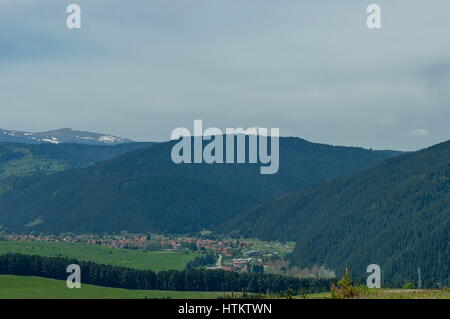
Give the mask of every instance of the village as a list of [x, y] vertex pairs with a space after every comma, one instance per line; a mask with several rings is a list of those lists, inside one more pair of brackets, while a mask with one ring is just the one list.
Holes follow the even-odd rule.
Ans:
[[205, 269], [215, 270], [219, 269], [227, 271], [242, 272], [263, 272], [265, 264], [279, 259], [289, 252], [293, 250], [294, 246], [289, 244], [273, 243], [267, 243], [253, 239], [231, 239], [205, 235], [193, 236], [167, 236], [156, 234], [138, 234], [122, 233], [118, 235], [111, 235], [85, 234], [77, 235], [73, 234], [51, 235], [19, 234], [2, 234], [3, 240], [14, 241], [32, 241], [51, 242], [84, 243], [91, 245], [100, 245], [112, 248], [158, 251], [156, 250], [194, 252], [201, 254], [212, 254], [216, 256], [216, 263], [204, 266]]

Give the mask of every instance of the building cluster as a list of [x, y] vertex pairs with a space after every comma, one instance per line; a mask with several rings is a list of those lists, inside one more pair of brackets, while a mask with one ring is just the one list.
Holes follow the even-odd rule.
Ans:
[[96, 234], [72, 235], [52, 235], [10, 234], [3, 236], [5, 240], [14, 241], [37, 241], [78, 243], [82, 242], [93, 245], [100, 245], [115, 248], [121, 248], [151, 250], [188, 250], [205, 253], [212, 252], [220, 256], [220, 262], [216, 265], [207, 269], [219, 269], [227, 271], [244, 272], [251, 271], [253, 265], [259, 265], [263, 264], [265, 259], [279, 252], [274, 252], [270, 254], [251, 249], [252, 245], [250, 242], [234, 239], [227, 240], [223, 239], [214, 240], [205, 238], [164, 236], [158, 235], [153, 236], [140, 234], [130, 234], [126, 233], [118, 235], [100, 235]]
[[165, 247], [169, 246], [170, 248], [175, 250], [188, 248], [202, 252], [203, 251], [212, 251], [225, 257], [231, 257], [239, 251], [244, 248], [248, 246], [248, 243], [244, 241], [234, 240], [216, 240], [200, 238], [186, 237], [182, 237], [178, 238], [173, 238], [166, 240], [161, 240], [161, 245]]
[[135, 236], [131, 237], [121, 236], [111, 236], [100, 238], [93, 239], [89, 239], [87, 242], [90, 244], [102, 245], [114, 248], [133, 248], [137, 249], [140, 248], [145, 249], [150, 238], [146, 235], [141, 236]]
[[117, 248], [137, 248], [141, 246], [144, 247], [147, 242], [148, 244], [149, 236], [145, 235], [131, 235], [127, 236], [117, 235], [92, 235], [88, 234], [78, 235], [45, 235], [23, 234], [8, 234], [3, 237], [9, 241], [26, 241], [49, 242], [60, 242], [77, 243], [84, 242], [89, 244], [102, 245]]
[[53, 235], [43, 235], [23, 234], [7, 234], [3, 236], [6, 240], [11, 241], [29, 241], [52, 242], [80, 242], [85, 241], [78, 237], [68, 236], [63, 235], [59, 236]]
[[241, 272], [248, 272], [249, 268], [249, 264], [253, 261], [253, 258], [236, 258], [232, 260], [232, 264], [231, 267], [232, 271]]
[[218, 240], [190, 237], [176, 237], [154, 236], [138, 234], [104, 235], [91, 234], [75, 235], [35, 235], [29, 234], [25, 235], [19, 234], [9, 234], [4, 236], [6, 240], [15, 241], [35, 241], [58, 242], [83, 242], [95, 245], [101, 245], [114, 248], [146, 249], [151, 250], [185, 250], [187, 249], [200, 252], [212, 251], [217, 254], [220, 254], [226, 258], [230, 258], [249, 245], [247, 242], [236, 240]]

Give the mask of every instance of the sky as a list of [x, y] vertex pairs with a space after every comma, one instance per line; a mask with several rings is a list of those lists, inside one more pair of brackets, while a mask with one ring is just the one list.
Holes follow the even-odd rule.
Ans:
[[[344, 1], [324, 0], [84, 0], [0, 0], [0, 128], [27, 131], [43, 131], [66, 127], [121, 136], [140, 141], [169, 140], [173, 128], [182, 127], [193, 129], [194, 119], [203, 119], [203, 126], [220, 128], [251, 127], [279, 128], [282, 136], [297, 136], [315, 142], [380, 149], [415, 150], [450, 139], [450, 18], [450, 0], [348, 0]], [[382, 29], [367, 29], [367, 5], [377, 3], [381, 8]], [[68, 29], [66, 8], [71, 2], [81, 6], [81, 29]]]

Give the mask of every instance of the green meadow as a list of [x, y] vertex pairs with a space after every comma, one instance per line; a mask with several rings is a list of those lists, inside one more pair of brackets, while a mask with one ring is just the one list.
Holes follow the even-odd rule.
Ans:
[[65, 281], [59, 280], [36, 277], [4, 275], [0, 275], [0, 299], [133, 299], [156, 298], [189, 299], [214, 299], [224, 296], [225, 292], [191, 292], [169, 291], [147, 290], [133, 290], [103, 287], [85, 284], [82, 284], [80, 289], [68, 289]]
[[[366, 289], [359, 295], [354, 297], [354, 299], [450, 299], [450, 288], [444, 288], [440, 289], [375, 289]], [[316, 294], [311, 294], [306, 297], [309, 299], [331, 299], [332, 297], [331, 293], [318, 293]]]
[[102, 264], [107, 264], [138, 269], [148, 269], [157, 271], [177, 269], [178, 270], [184, 269], [187, 263], [199, 255], [196, 253], [189, 253], [174, 251], [145, 251], [129, 249], [112, 248], [103, 246], [81, 243], [47, 242], [23, 241], [0, 241], [0, 255], [8, 253], [19, 253], [31, 255], [37, 255], [49, 257], [69, 257], [84, 261], [91, 261]]
[[[68, 289], [64, 280], [59, 280], [36, 277], [4, 275], [0, 275], [0, 299], [128, 299], [161, 298], [184, 299], [215, 299], [223, 297], [230, 297], [232, 293], [222, 292], [195, 292], [150, 290], [133, 290], [105, 287], [83, 284], [80, 289]], [[450, 291], [446, 289], [434, 290], [410, 290], [388, 289], [380, 289], [358, 296], [357, 299], [450, 299]], [[328, 293], [323, 293], [321, 294], [313, 294], [301, 297], [308, 299], [328, 299], [332, 296]], [[268, 296], [265, 298], [281, 298], [277, 296]], [[235, 292], [234, 297], [240, 297]]]

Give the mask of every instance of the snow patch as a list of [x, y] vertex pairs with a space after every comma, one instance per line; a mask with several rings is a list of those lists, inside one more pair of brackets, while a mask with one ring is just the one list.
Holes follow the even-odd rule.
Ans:
[[50, 143], [55, 144], [59, 144], [61, 143], [57, 138], [53, 137], [49, 138], [45, 138], [41, 139], [41, 141]]
[[105, 135], [100, 137], [99, 136], [99, 141], [107, 143], [111, 143], [120, 142], [121, 140], [122, 139], [112, 136]]

